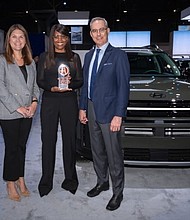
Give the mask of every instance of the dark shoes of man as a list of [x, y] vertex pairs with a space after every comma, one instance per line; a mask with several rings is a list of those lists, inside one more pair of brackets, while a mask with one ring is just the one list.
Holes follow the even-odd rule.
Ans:
[[98, 195], [103, 191], [105, 191], [109, 190], [109, 183], [105, 182], [107, 183], [99, 184], [98, 184], [88, 192], [87, 191], [87, 196], [90, 197], [94, 197]]
[[113, 211], [119, 208], [122, 200], [123, 200], [123, 194], [119, 194], [121, 195], [113, 195], [106, 207], [107, 210]]
[[[119, 208], [121, 203], [123, 199], [123, 195], [122, 193], [118, 195], [113, 195], [109, 202], [108, 203], [106, 207], [107, 210], [113, 211]], [[109, 183], [105, 182], [107, 183], [99, 184], [98, 184], [88, 192], [87, 191], [87, 196], [89, 197], [93, 197], [97, 196], [103, 191], [105, 191], [109, 190]]]

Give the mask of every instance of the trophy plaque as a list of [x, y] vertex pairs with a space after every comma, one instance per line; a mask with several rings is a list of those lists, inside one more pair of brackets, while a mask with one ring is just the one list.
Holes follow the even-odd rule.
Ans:
[[68, 81], [69, 71], [69, 67], [67, 65], [63, 64], [61, 64], [58, 68], [58, 87], [61, 89], [68, 89]]

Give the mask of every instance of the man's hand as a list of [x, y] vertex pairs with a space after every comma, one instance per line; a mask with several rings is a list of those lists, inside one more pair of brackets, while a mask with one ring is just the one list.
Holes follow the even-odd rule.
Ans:
[[88, 120], [86, 116], [86, 111], [84, 110], [80, 110], [79, 113], [79, 119], [82, 124], [87, 124]]
[[110, 130], [114, 132], [120, 131], [122, 122], [122, 117], [116, 116], [114, 116], [111, 122], [110, 126]]

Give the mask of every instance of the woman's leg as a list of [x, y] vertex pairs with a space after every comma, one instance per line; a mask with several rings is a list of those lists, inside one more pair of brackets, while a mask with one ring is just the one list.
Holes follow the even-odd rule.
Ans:
[[53, 178], [55, 165], [56, 145], [57, 137], [58, 125], [59, 117], [58, 112], [58, 108], [59, 100], [55, 99], [48, 98], [42, 100], [41, 113], [41, 125], [42, 133], [41, 131], [42, 145], [42, 176], [38, 187], [39, 191], [41, 197], [48, 194], [52, 189], [53, 187]]
[[77, 101], [75, 96], [71, 96], [73, 97], [64, 97], [64, 101], [60, 108], [60, 121], [62, 133], [63, 145], [63, 159], [65, 175], [65, 179], [62, 184], [62, 188], [63, 188], [70, 191], [73, 195], [76, 191], [78, 186], [78, 181], [76, 169], [76, 126], [78, 118], [78, 110]]

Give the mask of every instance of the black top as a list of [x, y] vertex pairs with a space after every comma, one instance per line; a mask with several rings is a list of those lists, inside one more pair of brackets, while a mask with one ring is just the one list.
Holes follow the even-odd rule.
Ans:
[[23, 74], [25, 80], [27, 83], [27, 73], [26, 66], [24, 64], [23, 66], [19, 66], [20, 69]]
[[[47, 94], [47, 95], [54, 96], [58, 96], [67, 95], [73, 93], [74, 90], [79, 88], [83, 85], [83, 80], [81, 62], [80, 58], [78, 54], [74, 53], [74, 61], [68, 61], [65, 53], [55, 53], [55, 65], [51, 66], [49, 69], [45, 68], [45, 63], [46, 53], [42, 53], [39, 58], [38, 64], [37, 79], [38, 86], [44, 90]], [[68, 87], [73, 89], [73, 91], [63, 92], [65, 93], [55, 92], [51, 92], [51, 88], [55, 86], [58, 86], [58, 68], [61, 64], [65, 64], [69, 67], [71, 79], [71, 82]]]

